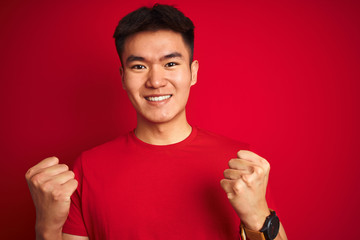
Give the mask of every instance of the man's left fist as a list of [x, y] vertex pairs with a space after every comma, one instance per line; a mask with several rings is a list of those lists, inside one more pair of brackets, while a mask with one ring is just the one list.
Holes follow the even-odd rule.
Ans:
[[260, 230], [264, 223], [266, 218], [270, 214], [265, 197], [270, 168], [270, 164], [265, 159], [250, 151], [240, 150], [237, 154], [238, 158], [229, 160], [229, 169], [224, 170], [224, 178], [220, 182], [221, 186], [227, 194], [229, 200], [232, 206], [240, 218], [244, 225], [248, 228], [256, 231]]

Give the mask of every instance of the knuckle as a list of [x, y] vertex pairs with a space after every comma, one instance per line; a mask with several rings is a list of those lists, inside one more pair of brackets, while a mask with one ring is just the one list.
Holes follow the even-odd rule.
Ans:
[[72, 171], [68, 171], [68, 173], [73, 180], [75, 176], [75, 173]]
[[30, 182], [34, 185], [37, 186], [41, 185], [41, 184], [43, 181], [43, 175], [39, 173], [40, 174], [37, 174], [33, 176], [30, 178]]
[[236, 159], [230, 159], [228, 163], [229, 167], [232, 168], [233, 168], [236, 162]]
[[76, 189], [78, 185], [78, 181], [75, 179], [72, 180], [74, 184], [74, 188]]
[[54, 201], [61, 201], [65, 198], [64, 194], [61, 190], [60, 188], [58, 188], [54, 189], [51, 193], [51, 195]]
[[68, 171], [69, 169], [69, 167], [65, 164], [59, 164], [60, 167], [64, 169], [64, 171]]
[[270, 164], [266, 159], [262, 158], [262, 162], [264, 167], [266, 168], [270, 168]]
[[40, 187], [43, 192], [53, 192], [54, 187], [52, 183], [49, 181], [44, 183], [40, 186]]
[[247, 175], [243, 177], [244, 182], [245, 182], [248, 187], [252, 187], [256, 185], [259, 179], [260, 179], [262, 178], [253, 174], [251, 175]]
[[253, 178], [248, 178], [247, 181], [248, 186], [254, 186], [255, 184], [255, 179]]
[[220, 179], [220, 184], [223, 189], [226, 190], [228, 186], [227, 184], [227, 180], [226, 179], [222, 179], [221, 181]]
[[225, 179], [221, 179], [220, 182], [220, 183], [222, 187], [225, 183]]
[[236, 193], [241, 193], [243, 189], [243, 185], [240, 180], [239, 180], [235, 182], [233, 186], [233, 191]]
[[240, 150], [236, 153], [239, 155], [243, 153], [246, 153], [248, 151], [246, 150]]
[[31, 167], [30, 170], [29, 168], [25, 174], [25, 176], [26, 180], [30, 180], [31, 177], [33, 173], [33, 169]]
[[226, 169], [226, 171], [225, 169], [223, 173], [224, 177], [228, 177], [229, 175], [229, 169]]
[[249, 177], [249, 175], [246, 175], [242, 177], [243, 181], [248, 185], [252, 185], [253, 181], [253, 178]]
[[240, 158], [245, 157], [247, 155], [251, 154], [252, 152], [248, 150], [240, 150], [237, 152], [237, 156]]
[[265, 173], [264, 169], [260, 167], [256, 168], [255, 169], [255, 173], [260, 176], [264, 175]]
[[51, 157], [46, 158], [42, 161], [45, 162], [46, 162], [51, 166], [59, 164], [59, 159], [57, 157], [53, 156]]

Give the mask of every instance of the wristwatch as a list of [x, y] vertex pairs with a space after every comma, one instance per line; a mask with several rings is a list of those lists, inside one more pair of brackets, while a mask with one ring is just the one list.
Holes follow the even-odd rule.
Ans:
[[241, 234], [243, 239], [245, 235], [247, 239], [254, 240], [271, 240], [275, 239], [279, 231], [280, 226], [280, 222], [278, 217], [275, 212], [276, 211], [270, 210], [271, 214], [267, 217], [263, 226], [260, 230], [261, 231], [255, 231], [248, 229], [243, 225], [241, 223]]

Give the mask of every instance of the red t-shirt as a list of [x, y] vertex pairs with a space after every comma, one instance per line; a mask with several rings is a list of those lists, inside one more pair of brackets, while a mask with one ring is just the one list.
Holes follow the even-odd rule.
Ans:
[[181, 239], [231, 240], [239, 238], [239, 228], [240, 220], [231, 206], [220, 184], [224, 171], [228, 166], [228, 161], [232, 158], [236, 158], [237, 151], [241, 149], [248, 149], [248, 145], [193, 127], [192, 133], [184, 140], [178, 143], [164, 146], [152, 145], [143, 142], [136, 137], [133, 131], [112, 141], [85, 152], [75, 161], [74, 170], [79, 185], [72, 197], [72, 202], [68, 219], [63, 228], [63, 232], [76, 235], [87, 236], [91, 239], [154, 239], [158, 240]]

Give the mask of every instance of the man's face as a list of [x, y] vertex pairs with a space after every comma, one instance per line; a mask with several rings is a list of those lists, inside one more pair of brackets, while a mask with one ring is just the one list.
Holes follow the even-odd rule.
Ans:
[[197, 78], [198, 62], [194, 61], [190, 64], [190, 51], [188, 46], [184, 42], [181, 34], [168, 30], [160, 30], [156, 31], [144, 31], [131, 36], [126, 39], [122, 56], [123, 64], [121, 71], [123, 86], [127, 93], [137, 113], [138, 121], [143, 120], [155, 123], [161, 123], [185, 119], [185, 108], [189, 95], [190, 87], [196, 83]]

